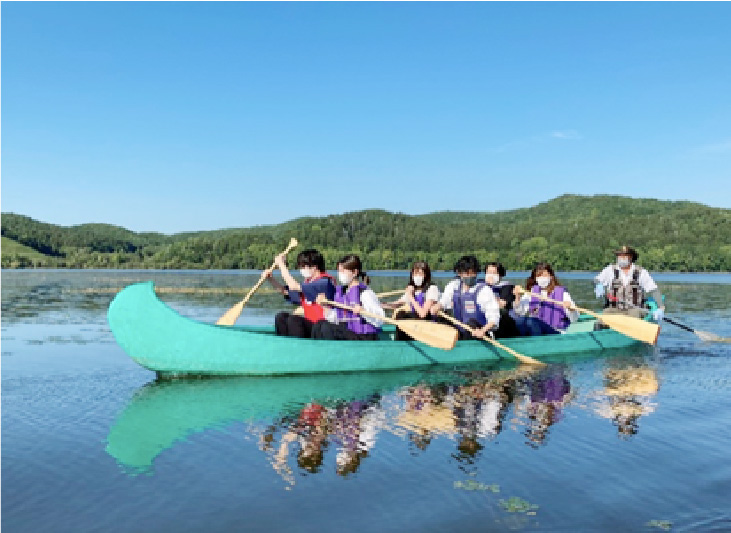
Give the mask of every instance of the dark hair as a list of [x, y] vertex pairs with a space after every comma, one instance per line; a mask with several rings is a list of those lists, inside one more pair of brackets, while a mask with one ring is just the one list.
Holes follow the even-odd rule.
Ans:
[[326, 271], [324, 259], [321, 253], [315, 249], [308, 249], [299, 253], [297, 256], [296, 264], [298, 268], [306, 266], [319, 268], [318, 269], [321, 273]]
[[499, 262], [488, 262], [485, 266], [485, 272], [487, 271], [488, 267], [493, 266], [495, 266], [498, 274], [501, 278], [506, 276], [506, 270], [503, 265]]
[[454, 267], [454, 272], [457, 273], [467, 272], [471, 270], [477, 273], [480, 269], [480, 265], [478, 259], [474, 256], [468, 255], [470, 256], [462, 256], [457, 262]]
[[429, 266], [426, 261], [415, 261], [412, 265], [408, 284], [417, 288], [414, 282], [413, 278], [413, 274], [414, 270], [419, 269], [423, 270], [424, 274], [424, 279], [421, 288], [425, 289], [429, 287], [431, 283], [431, 271]]
[[363, 270], [362, 263], [358, 255], [353, 254], [349, 254], [341, 258], [338, 262], [344, 269], [351, 270], [358, 270], [358, 276], [363, 280], [366, 285], [370, 285], [370, 278], [367, 276], [365, 271]]
[[548, 293], [552, 292], [554, 288], [560, 284], [560, 283], [553, 270], [550, 264], [546, 262], [539, 262], [533, 269], [529, 277], [526, 281], [526, 290], [531, 291], [532, 287], [537, 284], [536, 280], [536, 276], [537, 272], [544, 270], [548, 272], [551, 276], [552, 280], [551, 281], [546, 289]]

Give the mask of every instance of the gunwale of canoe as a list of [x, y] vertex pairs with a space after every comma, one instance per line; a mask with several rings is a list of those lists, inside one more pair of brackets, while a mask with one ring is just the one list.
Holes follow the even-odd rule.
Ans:
[[[414, 341], [328, 341], [275, 336], [272, 327], [242, 326], [221, 326], [201, 322], [182, 316], [157, 298], [152, 281], [132, 284], [119, 292], [108, 307], [108, 322], [118, 343], [131, 358], [144, 367], [164, 375], [273, 375], [394, 370], [446, 364], [467, 364], [514, 359], [510, 354], [481, 341], [459, 341], [453, 350], [445, 351]], [[538, 359], [634, 347], [642, 344], [613, 330], [591, 331], [593, 320], [575, 324], [577, 332], [539, 337], [522, 337], [500, 340], [504, 344], [521, 353]]]

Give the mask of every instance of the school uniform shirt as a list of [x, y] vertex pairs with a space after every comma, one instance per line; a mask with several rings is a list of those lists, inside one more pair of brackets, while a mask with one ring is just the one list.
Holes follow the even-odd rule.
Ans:
[[[492, 290], [489, 286], [485, 285], [479, 293], [476, 300], [477, 304], [486, 317], [487, 323], [494, 322], [496, 329], [499, 324], [500, 316], [500, 308]], [[455, 291], [459, 289], [461, 280], [456, 279], [449, 282], [446, 286], [438, 302], [443, 309], [452, 309], [453, 305], [453, 299]], [[466, 292], [474, 293], [479, 287], [473, 286]]]
[[[440, 293], [439, 288], [435, 285], [430, 285], [425, 293], [425, 301], [430, 300], [438, 303], [440, 297]], [[411, 303], [408, 297], [405, 292], [397, 301], [399, 303]], [[415, 294], [425, 292], [420, 289], [416, 289]]]
[[[524, 293], [519, 301], [514, 304], [514, 309], [517, 314], [523, 316], [528, 315], [530, 308], [530, 304], [532, 297], [530, 293]], [[579, 310], [569, 310], [564, 308], [565, 313], [571, 323], [576, 322], [579, 317]], [[573, 307], [575, 304], [568, 291], [564, 288], [563, 302], [569, 302]], [[542, 288], [541, 295], [548, 297], [548, 291]], [[549, 301], [544, 303], [550, 303]]]
[[[360, 304], [363, 310], [381, 317], [385, 317], [385, 313], [376, 294], [372, 289], [368, 288], [361, 293], [361, 302]], [[335, 324], [339, 323], [337, 315], [337, 311], [335, 308], [331, 308], [325, 315], [325, 319], [329, 322]], [[363, 315], [362, 318], [367, 322], [377, 328], [381, 327], [383, 323], [381, 319], [376, 319]], [[347, 319], [342, 322], [347, 323]]]
[[[617, 267], [615, 264], [611, 264], [606, 267], [596, 276], [595, 281], [602, 284], [606, 287], [610, 287], [614, 279], [614, 269], [618, 268], [619, 272], [619, 278], [623, 286], [627, 286], [631, 281], [637, 267], [633, 262], [626, 274], [623, 269]], [[648, 272], [645, 268], [640, 268], [638, 280], [639, 284], [643, 291], [647, 294], [657, 289], [658, 287]]]

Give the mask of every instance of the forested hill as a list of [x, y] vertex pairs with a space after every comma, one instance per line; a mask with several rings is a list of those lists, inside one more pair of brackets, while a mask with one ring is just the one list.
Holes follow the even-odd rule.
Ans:
[[[135, 233], [120, 227], [103, 224], [86, 224], [70, 227], [55, 226], [12, 213], [2, 214], [2, 267], [143, 268], [211, 268], [215, 269], [262, 268], [271, 264], [273, 255], [285, 247], [290, 237], [296, 237], [302, 246], [320, 248], [331, 267], [345, 253], [360, 253], [367, 269], [406, 269], [415, 259], [426, 259], [434, 269], [450, 270], [460, 255], [476, 254], [481, 261], [500, 259], [509, 269], [530, 269], [537, 261], [547, 260], [560, 270], [596, 270], [612, 260], [611, 250], [626, 243], [639, 250], [641, 264], [653, 270], [695, 271], [731, 271], [731, 210], [714, 208], [691, 202], [674, 202], [613, 196], [583, 196], [565, 195], [533, 207], [495, 213], [443, 212], [414, 216], [377, 210], [367, 210], [324, 217], [306, 217], [275, 225], [180, 234], [169, 236], [157, 233]], [[24, 246], [7, 246], [10, 241]]]

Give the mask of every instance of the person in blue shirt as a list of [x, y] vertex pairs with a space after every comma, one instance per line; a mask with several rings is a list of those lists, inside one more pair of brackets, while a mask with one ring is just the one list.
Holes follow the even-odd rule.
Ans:
[[269, 273], [268, 279], [273, 286], [284, 295], [289, 302], [295, 305], [301, 305], [304, 311], [304, 317], [293, 313], [281, 312], [275, 316], [275, 331], [277, 335], [308, 338], [312, 336], [313, 325], [325, 317], [324, 310], [316, 301], [319, 294], [330, 300], [334, 298], [336, 289], [333, 279], [326, 271], [324, 259], [321, 253], [314, 249], [308, 249], [299, 253], [297, 257], [297, 266], [304, 281], [298, 282], [287, 269], [285, 254], [281, 254], [276, 257], [275, 262], [281, 273], [286, 285], [279, 284]]

